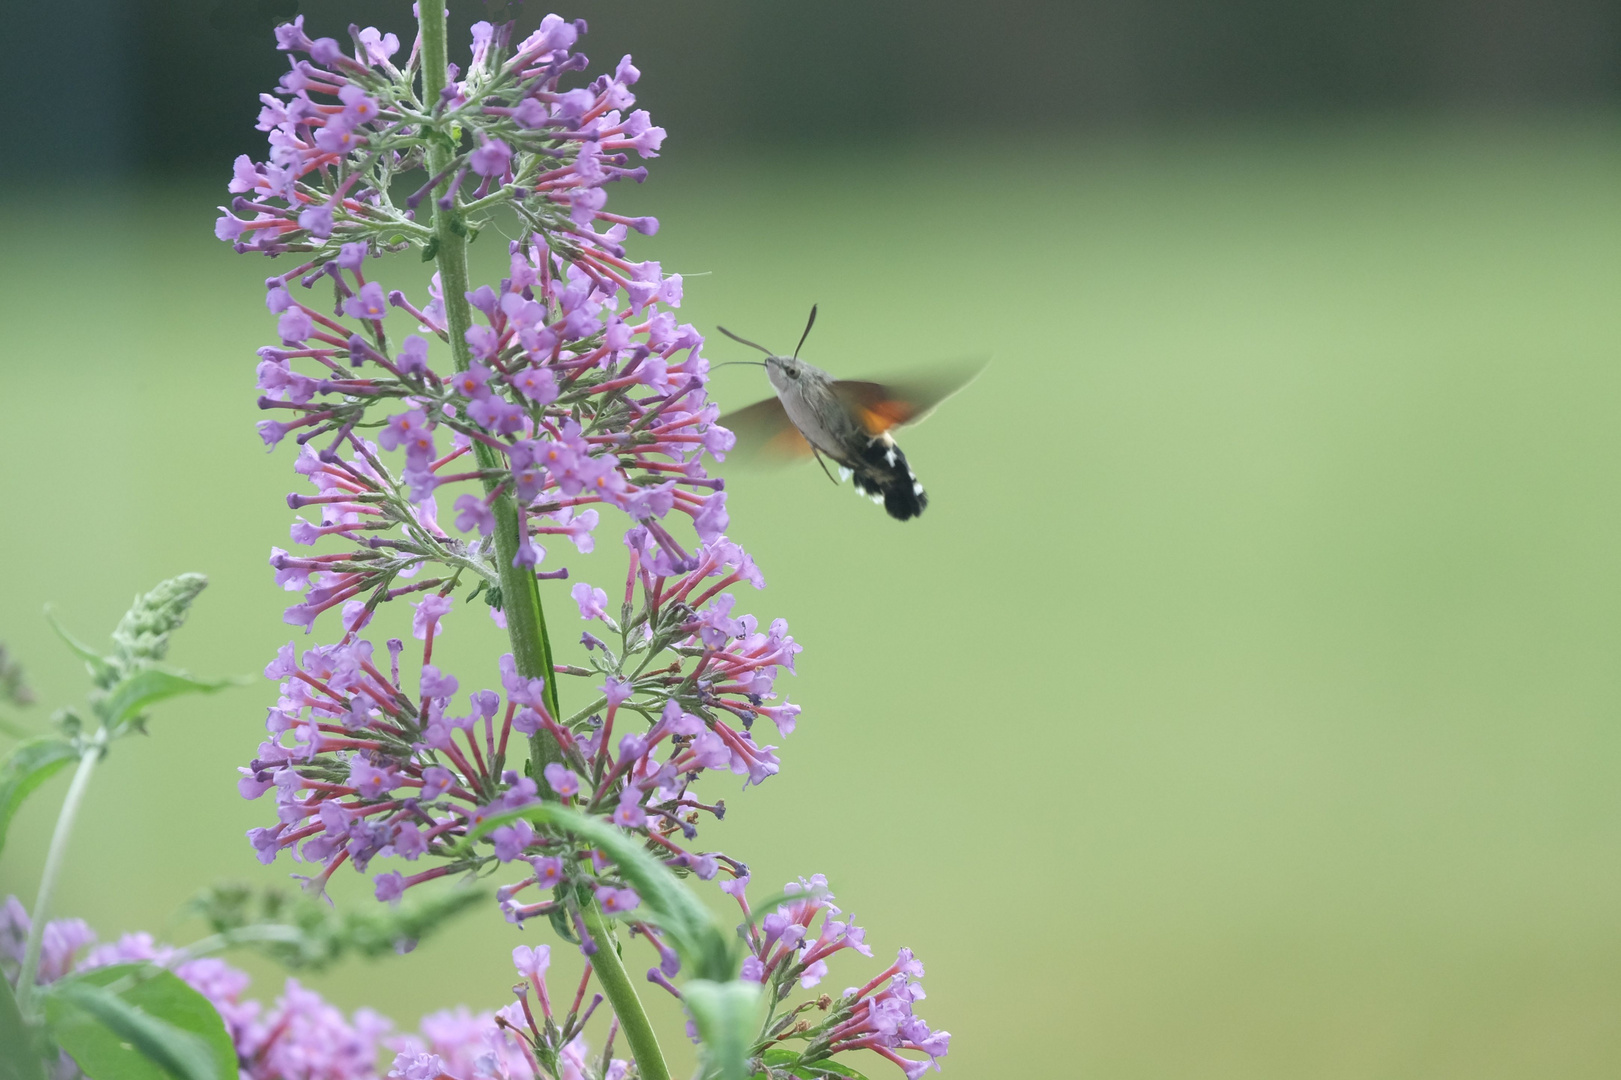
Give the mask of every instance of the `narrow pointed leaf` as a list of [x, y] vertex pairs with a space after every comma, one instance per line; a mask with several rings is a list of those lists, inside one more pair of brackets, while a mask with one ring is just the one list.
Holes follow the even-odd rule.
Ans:
[[58, 620], [53, 610], [48, 606], [45, 610], [46, 618], [59, 638], [81, 659], [86, 663], [95, 682], [99, 685], [106, 685], [111, 679], [116, 678], [117, 668], [107, 659], [77, 640]]
[[867, 1080], [864, 1074], [840, 1062], [824, 1059], [809, 1065], [799, 1064], [802, 1054], [798, 1051], [780, 1045], [766, 1050], [761, 1056], [762, 1063], [779, 1072], [785, 1072], [805, 1080], [826, 1080], [830, 1077], [843, 1078], [850, 1080]]
[[0, 762], [0, 850], [3, 850], [9, 822], [29, 794], [67, 765], [77, 759], [78, 755], [71, 743], [55, 737], [39, 736], [20, 743]]
[[164, 667], [152, 666], [125, 677], [112, 687], [102, 707], [107, 725], [116, 730], [135, 718], [145, 709], [161, 700], [189, 693], [212, 693], [231, 685], [235, 682], [229, 679], [200, 679], [181, 671]]
[[707, 1076], [723, 1080], [747, 1080], [750, 1074], [747, 1063], [748, 1054], [758, 1030], [758, 1011], [762, 989], [758, 983], [736, 980], [722, 983], [703, 979], [691, 979], [682, 985], [683, 1000], [692, 1016], [702, 1042]]
[[868, 1080], [864, 1074], [842, 1063], [829, 1060], [824, 1060], [804, 1068], [803, 1074], [813, 1078], [832, 1077], [843, 1077], [852, 1080]]
[[0, 1080], [44, 1080], [45, 1074], [41, 1058], [33, 1049], [33, 1033], [25, 1025], [19, 1012], [11, 986], [4, 978], [0, 978], [0, 1047], [6, 1050], [0, 1056]]
[[154, 971], [146, 965], [128, 964], [101, 968], [56, 981], [44, 993], [46, 1018], [52, 1037], [76, 1061], [87, 1076], [113, 1080], [232, 1080], [238, 1070], [234, 1047], [213, 1004], [170, 971]]

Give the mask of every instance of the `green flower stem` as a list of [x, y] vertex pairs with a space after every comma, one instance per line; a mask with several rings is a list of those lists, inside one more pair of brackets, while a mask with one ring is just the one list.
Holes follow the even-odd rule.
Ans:
[[41, 956], [42, 941], [52, 894], [63, 863], [77, 814], [95, 768], [105, 749], [105, 729], [101, 730], [84, 750], [59, 813], [48, 851], [34, 905], [30, 913], [31, 923], [16, 991], [18, 1010], [27, 1021], [38, 1020], [31, 1002]]
[[[518, 672], [527, 678], [545, 678], [545, 700], [554, 719], [562, 720], [555, 687], [556, 676], [536, 579], [530, 568], [512, 566], [520, 542], [518, 509], [511, 495], [504, 493], [493, 500], [494, 536], [504, 612]], [[600, 945], [592, 965], [626, 1036], [643, 1080], [669, 1080], [670, 1073], [644, 1008], [616, 952], [613, 935], [593, 903], [584, 912], [588, 929]], [[455, 368], [466, 371], [472, 359], [465, 335], [471, 324], [464, 207], [454, 204], [449, 211], [437, 208], [440, 191], [433, 192], [435, 251]], [[445, 82], [447, 58], [445, 18], [440, 0], [425, 0], [421, 5], [423, 104], [431, 111], [437, 107]], [[562, 758], [552, 738], [542, 731], [530, 739], [532, 771], [538, 784], [545, 765]], [[430, 142], [426, 165], [430, 176], [445, 172], [456, 152], [450, 132], [444, 139]], [[499, 463], [494, 452], [475, 440], [474, 455], [481, 470], [494, 470]], [[499, 486], [494, 480], [484, 480], [487, 493]]]
[[611, 925], [594, 902], [583, 906], [582, 914], [588, 931], [598, 947], [589, 960], [606, 997], [613, 1008], [637, 1064], [642, 1080], [669, 1080], [670, 1075], [655, 1033], [639, 1000], [618, 952]]
[[[544, 697], [553, 719], [560, 719], [554, 664], [536, 578], [528, 567], [514, 567], [513, 561], [523, 541], [517, 505], [510, 493], [493, 498], [495, 556], [500, 579], [503, 610], [518, 672], [525, 677], [545, 679]], [[470, 288], [464, 208], [456, 203], [448, 210], [438, 208], [437, 198], [448, 180], [432, 196], [434, 208], [435, 258], [439, 273], [455, 370], [466, 371], [473, 360], [465, 336], [473, 321], [466, 295]], [[443, 9], [435, 18], [425, 5], [421, 22], [423, 95], [425, 105], [433, 111], [444, 88], [447, 58]], [[562, 759], [560, 752], [549, 735], [538, 733], [530, 739], [532, 770], [538, 784], [545, 765]], [[445, 172], [455, 153], [452, 133], [446, 132], [444, 139], [431, 141], [427, 157], [430, 176]], [[481, 471], [491, 472], [501, 465], [497, 453], [477, 440], [473, 445], [475, 459]], [[499, 481], [489, 477], [483, 481], [487, 496], [500, 487]]]

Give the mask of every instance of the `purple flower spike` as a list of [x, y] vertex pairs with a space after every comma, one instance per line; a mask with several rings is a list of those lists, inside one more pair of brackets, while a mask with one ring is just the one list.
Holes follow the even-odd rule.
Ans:
[[[632, 159], [655, 157], [666, 134], [633, 99], [641, 75], [629, 57], [592, 79], [575, 47], [585, 25], [552, 17], [515, 45], [510, 27], [483, 21], [438, 98], [420, 98], [422, 49], [371, 28], [311, 41], [297, 19], [277, 32], [280, 47], [300, 53], [257, 115], [269, 152], [234, 162], [215, 232], [238, 250], [286, 257], [263, 294], [278, 336], [252, 359], [264, 442], [297, 444], [294, 544], [271, 555], [276, 584], [296, 594], [284, 618], [324, 637], [282, 650], [265, 670], [278, 689], [263, 740], [235, 779], [272, 817], [249, 837], [258, 858], [319, 862], [309, 881], [319, 889], [342, 862], [374, 875], [377, 896], [391, 903], [415, 885], [461, 869], [469, 851], [508, 878], [496, 895], [508, 921], [580, 916], [552, 890], [589, 881], [605, 911], [624, 914], [640, 903], [602, 852], [561, 831], [508, 821], [480, 848], [466, 840], [493, 817], [554, 796], [658, 850], [667, 865], [707, 881], [743, 865], [697, 845], [701, 822], [727, 810], [697, 785], [739, 777], [755, 785], [780, 768], [765, 735], [791, 732], [799, 712], [776, 687], [800, 650], [784, 623], [751, 614], [739, 596], [765, 582], [749, 554], [727, 535], [735, 505], [710, 467], [736, 445], [710, 399], [703, 335], [677, 318], [684, 282], [652, 261], [628, 261], [629, 234], [657, 235], [657, 218], [614, 213], [614, 183], [647, 175]], [[471, 708], [456, 716], [461, 684], [437, 638], [451, 609], [511, 573], [505, 555], [550, 605], [570, 596], [584, 619], [604, 622], [604, 639], [585, 634], [589, 668], [540, 660], [527, 645], [499, 659], [499, 689], [471, 693]], [[406, 248], [435, 260], [429, 220], [441, 206], [488, 236], [515, 226], [495, 280], [464, 282], [433, 274], [421, 295], [389, 285]], [[760, 973], [778, 991], [824, 977], [823, 947], [857, 948], [859, 933], [771, 914], [780, 959]], [[475, 1061], [434, 1040], [401, 1057], [398, 1076], [528, 1075], [517, 1057]], [[625, 578], [607, 583], [569, 561], [594, 551], [599, 525], [624, 538]], [[489, 617], [518, 633], [534, 622], [526, 599], [487, 589]], [[412, 605], [411, 636], [371, 640], [372, 627], [400, 624], [383, 606], [397, 599]], [[675, 956], [654, 930], [666, 984]], [[372, 859], [412, 864], [407, 873], [366, 868]], [[547, 766], [535, 777], [508, 766], [538, 758]], [[940, 1044], [931, 1032], [912, 1040], [925, 1051]], [[371, 1076], [369, 1063], [332, 1076]], [[591, 1067], [616, 1080], [628, 1066]], [[565, 1063], [573, 1043], [546, 1051]]]

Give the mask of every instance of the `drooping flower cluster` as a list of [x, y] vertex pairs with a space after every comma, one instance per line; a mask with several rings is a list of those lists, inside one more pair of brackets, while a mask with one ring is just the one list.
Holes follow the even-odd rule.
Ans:
[[[276, 788], [278, 823], [249, 833], [263, 861], [284, 850], [319, 865], [318, 886], [343, 862], [445, 855], [484, 818], [541, 797], [558, 798], [647, 836], [677, 868], [712, 878], [719, 856], [688, 850], [700, 812], [724, 812], [688, 792], [704, 770], [730, 771], [756, 784], [779, 769], [774, 747], [754, 741], [753, 722], [764, 715], [787, 734], [799, 708], [775, 697], [774, 676], [800, 651], [780, 619], [763, 632], [753, 616], [734, 613], [733, 584], [765, 585], [750, 556], [728, 537], [724, 482], [707, 474], [702, 455], [723, 456], [733, 443], [707, 399], [701, 336], [666, 309], [681, 303], [681, 278], [625, 256], [626, 231], [655, 232], [656, 222], [607, 212], [603, 184], [644, 175], [624, 155], [654, 156], [664, 133], [631, 107], [637, 72], [628, 59], [584, 88], [561, 89], [560, 80], [586, 63], [572, 48], [585, 26], [549, 16], [535, 34], [509, 49], [509, 28], [478, 24], [466, 75], [453, 70], [438, 101], [422, 102], [416, 88], [421, 41], [398, 69], [393, 35], [355, 29], [352, 56], [330, 39], [309, 40], [299, 20], [277, 32], [282, 49], [304, 52], [260, 115], [272, 147], [267, 163], [239, 160], [218, 234], [244, 251], [299, 253], [306, 261], [267, 283], [281, 345], [260, 350], [261, 407], [295, 414], [259, 425], [267, 445], [292, 437], [302, 448], [295, 466], [314, 490], [291, 495], [294, 545], [341, 550], [271, 551], [278, 584], [303, 594], [285, 618], [309, 632], [329, 611], [341, 618], [339, 641], [302, 651], [288, 644], [265, 672], [282, 686], [265, 741], [239, 784], [250, 799]], [[590, 553], [603, 510], [627, 515], [625, 600], [611, 616], [606, 591], [578, 581], [569, 593], [580, 614], [608, 631], [583, 635], [591, 665], [521, 675], [512, 655], [502, 662], [502, 691], [478, 690], [458, 706], [459, 679], [432, 664], [433, 641], [458, 589], [485, 597], [503, 622], [502, 574], [514, 568], [542, 579], [569, 577], [567, 565], [544, 570], [553, 536]], [[467, 290], [463, 298], [476, 319], [455, 341], [439, 275], [421, 306], [379, 284], [374, 268], [385, 252], [418, 243], [431, 257], [439, 239], [417, 211], [453, 214], [469, 236], [496, 205], [516, 213], [523, 228], [499, 285]], [[597, 861], [522, 822], [500, 828], [472, 858], [464, 853], [409, 876], [396, 869], [376, 878], [380, 898], [452, 872], [523, 859], [532, 872], [501, 891], [506, 914], [515, 922], [574, 903], [565, 881], [589, 887], [608, 911], [636, 901]], [[381, 602], [415, 595], [413, 633], [425, 643], [416, 679], [401, 675], [399, 641], [386, 664], [362, 633]], [[424, 170], [445, 130], [462, 132], [454, 159], [397, 205], [391, 192], [399, 177]], [[562, 714], [556, 675], [588, 678], [585, 707]], [[503, 548], [496, 533], [504, 506], [516, 511], [515, 541]], [[327, 315], [308, 291], [327, 280], [337, 306]], [[531, 884], [556, 891], [557, 899], [520, 897]], [[507, 767], [513, 730], [529, 741]]]
[[[765, 985], [771, 1008], [758, 1049], [767, 1067], [777, 1062], [799, 1068], [854, 1050], [869, 1049], [901, 1066], [909, 1080], [917, 1080], [949, 1050], [950, 1033], [931, 1030], [911, 1007], [925, 996], [920, 982], [925, 970], [908, 948], [899, 950], [895, 962], [860, 986], [848, 988], [837, 998], [824, 994], [790, 1008], [780, 1005], [797, 990], [815, 988], [828, 974], [827, 959], [846, 948], [871, 958], [864, 930], [842, 914], [827, 889], [827, 879], [820, 874], [784, 885], [786, 900], [762, 916], [752, 910], [746, 897], [747, 875], [722, 883], [721, 888], [735, 897], [748, 921], [743, 928], [749, 954], [743, 963], [742, 978]], [[905, 1058], [900, 1050], [922, 1052], [926, 1058]], [[787, 1044], [802, 1041], [803, 1047], [788, 1053]], [[806, 1014], [825, 1013], [813, 1023]]]

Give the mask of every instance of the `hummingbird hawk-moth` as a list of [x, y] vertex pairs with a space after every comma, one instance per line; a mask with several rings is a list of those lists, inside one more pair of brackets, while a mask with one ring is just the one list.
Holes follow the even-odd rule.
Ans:
[[890, 431], [923, 420], [937, 405], [972, 380], [983, 364], [959, 365], [884, 383], [833, 379], [829, 373], [797, 358], [816, 319], [815, 305], [794, 354], [783, 357], [720, 326], [722, 334], [767, 355], [763, 365], [777, 395], [722, 416], [717, 423], [736, 434], [735, 454], [786, 461], [815, 457], [826, 472], [828, 458], [853, 479], [856, 489], [884, 506], [891, 517], [903, 521], [920, 515], [928, 504], [928, 497]]

